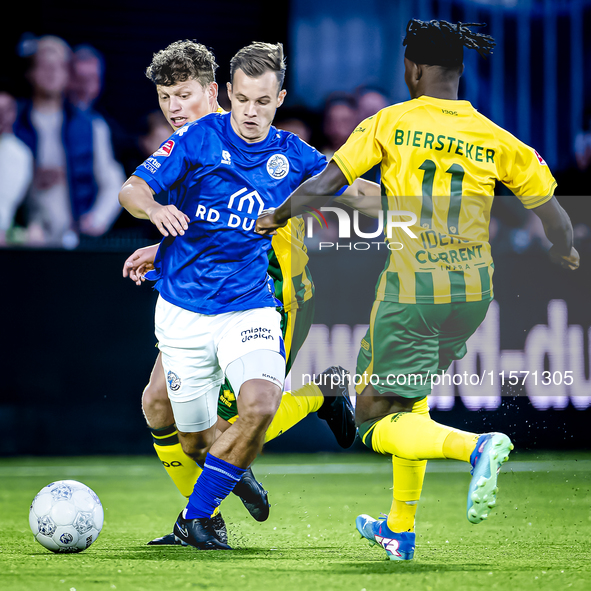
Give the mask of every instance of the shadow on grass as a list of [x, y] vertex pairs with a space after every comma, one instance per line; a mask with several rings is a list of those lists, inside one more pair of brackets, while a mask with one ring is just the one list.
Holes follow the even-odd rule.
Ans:
[[176, 546], [157, 547], [151, 546], [143, 546], [124, 549], [118, 548], [108, 549], [102, 548], [101, 558], [116, 560], [158, 560], [163, 557], [170, 561], [192, 561], [196, 560], [217, 562], [222, 561], [257, 557], [263, 559], [273, 558], [280, 553], [284, 554], [280, 558], [285, 559], [286, 555], [294, 552], [294, 548], [271, 550], [267, 548], [236, 548], [231, 551], [215, 550], [206, 551], [188, 547]]
[[230, 551], [205, 551], [184, 547], [159, 547], [147, 546], [125, 549], [103, 549], [100, 558], [110, 560], [120, 560], [156, 561], [163, 560], [177, 562], [198, 562], [206, 564], [234, 563], [238, 569], [243, 567], [242, 560], [248, 560], [248, 564], [252, 567], [260, 560], [275, 573], [293, 573], [293, 562], [297, 562], [297, 570], [309, 573], [317, 573], [329, 571], [334, 574], [349, 575], [362, 575], [396, 573], [419, 573], [477, 571], [488, 572], [492, 569], [499, 570], [497, 564], [460, 562], [456, 564], [442, 561], [421, 562], [400, 562], [377, 558], [369, 561], [366, 555], [357, 556], [356, 552], [342, 548], [313, 547], [297, 548], [293, 547], [272, 549], [266, 548], [237, 548]]
[[385, 559], [378, 562], [357, 562], [349, 564], [335, 564], [331, 571], [334, 574], [351, 575], [363, 575], [395, 573], [407, 573], [460, 572], [467, 571], [474, 572], [483, 571], [490, 572], [493, 567], [498, 571], [498, 566], [490, 564], [474, 563], [448, 564], [450, 563], [427, 563], [400, 561], [392, 561]]

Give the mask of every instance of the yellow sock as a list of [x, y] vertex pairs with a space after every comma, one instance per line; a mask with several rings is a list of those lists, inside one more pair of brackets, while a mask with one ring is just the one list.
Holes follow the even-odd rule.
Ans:
[[415, 403], [411, 412], [392, 414], [377, 422], [371, 434], [371, 445], [375, 452], [392, 455], [393, 469], [393, 501], [387, 520], [388, 527], [395, 532], [414, 531], [415, 515], [423, 484], [428, 459], [455, 459], [469, 461], [479, 435], [462, 431], [437, 423], [430, 418], [428, 404], [426, 398]]
[[[155, 451], [173, 482], [181, 494], [188, 499], [193, 491], [196, 482], [199, 476], [202, 472], [202, 468], [191, 458], [185, 454], [180, 443], [178, 441], [178, 432], [173, 424], [172, 426], [158, 430], [154, 429], [150, 429], [153, 437]], [[219, 507], [217, 507], [211, 517], [213, 517], [219, 513]]]
[[202, 470], [195, 461], [184, 453], [178, 438], [178, 431], [174, 423], [167, 427], [156, 429], [150, 428], [151, 433], [155, 450], [165, 469], [182, 495], [187, 498], [191, 495], [196, 481]]
[[155, 451], [173, 482], [179, 491], [184, 497], [189, 498], [194, 488], [196, 481], [202, 470], [198, 464], [184, 453], [180, 443], [165, 446], [154, 443]]
[[321, 406], [324, 400], [323, 396], [319, 388], [314, 384], [308, 384], [292, 392], [284, 392], [282, 398], [279, 408], [274, 418], [265, 435], [265, 443], [277, 437], [295, 425], [309, 414], [318, 410]]
[[406, 460], [392, 455], [393, 471], [393, 500], [390, 512], [387, 519], [387, 525], [394, 532], [414, 531], [416, 511], [423, 485], [427, 462], [426, 460], [420, 461]]
[[[391, 414], [376, 423], [371, 439], [373, 449], [379, 453], [394, 455], [409, 460], [446, 459], [462, 459], [469, 462], [469, 453], [467, 457], [465, 451], [472, 441], [470, 452], [474, 448], [477, 435], [460, 431], [440, 424], [423, 414], [417, 414], [413, 412]], [[445, 446], [446, 439], [452, 433], [454, 434]], [[463, 445], [457, 444], [461, 440]]]
[[444, 442], [443, 448], [443, 452], [446, 458], [461, 460], [466, 462], [470, 462], [470, 457], [476, 445], [479, 435], [458, 430], [454, 430], [449, 433]]
[[400, 501], [396, 499], [393, 499], [391, 508], [387, 520], [387, 524], [390, 530], [397, 533], [406, 532], [413, 532], [415, 525], [415, 517], [418, 501]]

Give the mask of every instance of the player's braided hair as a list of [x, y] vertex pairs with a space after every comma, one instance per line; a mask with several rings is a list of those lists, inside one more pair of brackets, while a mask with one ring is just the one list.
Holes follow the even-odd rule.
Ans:
[[169, 86], [195, 78], [203, 87], [215, 81], [215, 71], [218, 66], [212, 52], [203, 45], [194, 41], [185, 40], [175, 42], [155, 54], [150, 65], [146, 71], [146, 76], [157, 85]]
[[487, 25], [480, 23], [451, 23], [439, 20], [423, 21], [416, 19], [411, 19], [407, 25], [406, 34], [403, 44], [406, 48], [405, 57], [418, 64], [435, 65], [451, 68], [459, 67], [463, 62], [463, 48], [474, 49], [483, 57], [489, 55], [496, 43], [491, 36], [474, 32], [468, 27], [482, 27]]

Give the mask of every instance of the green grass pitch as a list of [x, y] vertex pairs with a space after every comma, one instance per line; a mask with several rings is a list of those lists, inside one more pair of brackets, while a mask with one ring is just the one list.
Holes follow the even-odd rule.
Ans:
[[[264, 455], [255, 463], [254, 472], [269, 490], [272, 506], [270, 519], [261, 525], [252, 520], [238, 499], [232, 495], [222, 506], [234, 552], [202, 552], [189, 548], [147, 547], [146, 541], [169, 532], [184, 502], [155, 457], [12, 458], [0, 460], [0, 590], [64, 591], [125, 590], [142, 591], [248, 589], [291, 591], [322, 590], [383, 591], [396, 589], [446, 591], [568, 589], [591, 590], [591, 453], [569, 453], [559, 454], [513, 454], [500, 475], [498, 505], [487, 522], [472, 526], [465, 517], [466, 494], [469, 478], [467, 467], [457, 462], [430, 462], [417, 515], [417, 545], [414, 561], [407, 563], [388, 562], [384, 551], [360, 539], [354, 527], [355, 516], [366, 512], [376, 517], [389, 510], [391, 499], [391, 466], [388, 459], [372, 454], [312, 455]], [[105, 524], [99, 539], [85, 553], [55, 555], [35, 542], [28, 525], [29, 505], [35, 494], [45, 485], [57, 479], [76, 479], [97, 491], [105, 509]]]

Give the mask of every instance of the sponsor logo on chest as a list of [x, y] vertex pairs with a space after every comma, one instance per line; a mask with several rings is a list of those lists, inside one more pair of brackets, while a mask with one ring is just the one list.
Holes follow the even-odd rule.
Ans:
[[235, 192], [230, 196], [227, 207], [231, 212], [225, 212], [212, 207], [208, 208], [202, 204], [197, 205], [196, 219], [213, 223], [220, 222], [224, 225], [230, 228], [241, 228], [246, 231], [250, 231], [254, 230], [256, 219], [262, 212], [265, 208], [265, 204], [258, 191], [244, 187]]

